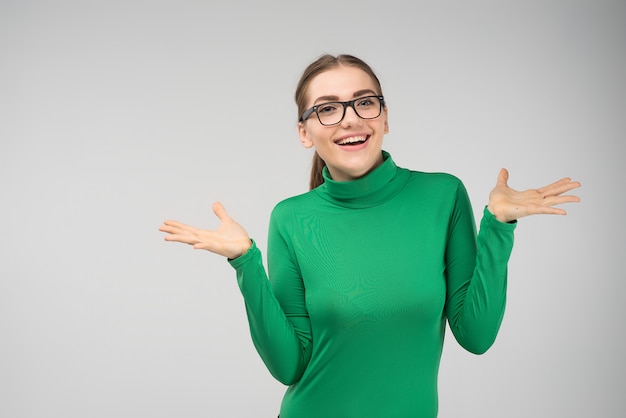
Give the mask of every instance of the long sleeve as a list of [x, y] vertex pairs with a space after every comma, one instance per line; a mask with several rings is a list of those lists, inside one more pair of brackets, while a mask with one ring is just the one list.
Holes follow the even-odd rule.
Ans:
[[262, 255], [256, 244], [245, 254], [229, 262], [236, 270], [238, 283], [244, 299], [252, 340], [260, 356], [273, 376], [283, 384], [290, 385], [299, 380], [310, 357], [310, 326], [304, 302], [304, 288], [295, 263], [286, 246], [285, 241], [280, 238], [276, 220], [272, 216], [269, 238], [269, 257], [268, 268], [271, 277], [275, 279], [275, 284], [271, 283], [262, 262]]
[[446, 312], [451, 329], [458, 342], [468, 351], [478, 354], [484, 353], [494, 342], [504, 315], [506, 300], [507, 278], [507, 265], [513, 245], [513, 234], [516, 224], [501, 223], [485, 208], [478, 235], [476, 239], [475, 225], [469, 200], [463, 185], [459, 184], [456, 202], [452, 217], [446, 253], [446, 275], [447, 285]]
[[463, 347], [475, 353], [483, 352], [493, 343], [502, 319], [506, 297], [506, 266], [512, 245], [514, 225], [502, 224], [486, 211], [478, 237], [469, 200], [461, 180], [447, 173], [424, 173], [398, 168], [386, 153], [384, 163], [362, 178], [348, 182], [336, 182], [326, 175], [324, 184], [306, 193], [286, 199], [276, 205], [270, 219], [266, 272], [257, 245], [236, 260], [231, 260], [244, 298], [253, 342], [270, 372], [288, 386], [280, 408], [280, 418], [357, 417], [408, 417], [433, 418], [438, 415], [437, 378], [443, 345], [446, 320]]

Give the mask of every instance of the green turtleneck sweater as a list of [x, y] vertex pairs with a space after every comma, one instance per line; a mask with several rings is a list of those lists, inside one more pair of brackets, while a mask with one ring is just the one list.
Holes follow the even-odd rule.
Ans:
[[447, 319], [456, 340], [471, 353], [483, 353], [491, 346], [499, 329], [505, 308], [507, 264], [513, 244], [514, 224], [500, 223], [485, 209], [478, 237], [468, 196], [462, 182], [449, 174], [416, 172], [397, 167], [389, 155], [383, 151], [384, 163], [363, 178], [348, 182], [334, 182], [325, 169], [325, 183], [310, 192], [281, 201], [272, 212], [268, 242], [268, 279], [260, 251], [255, 245], [245, 254], [229, 262], [236, 268], [238, 283], [244, 297], [253, 343], [272, 375], [288, 386], [280, 411], [280, 418], [340, 418], [433, 417], [437, 416], [437, 377]]

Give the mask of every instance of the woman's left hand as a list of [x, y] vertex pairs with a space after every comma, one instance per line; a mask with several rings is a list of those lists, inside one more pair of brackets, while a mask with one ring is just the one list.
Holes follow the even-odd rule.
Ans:
[[510, 222], [518, 219], [522, 217], [537, 214], [551, 214], [566, 215], [566, 211], [553, 206], [571, 202], [580, 202], [579, 196], [567, 195], [562, 195], [573, 189], [580, 187], [580, 183], [573, 181], [569, 178], [564, 178], [542, 188], [523, 191], [517, 191], [507, 186], [509, 174], [507, 170], [502, 168], [498, 176], [497, 184], [491, 192], [489, 198], [488, 209], [500, 222]]

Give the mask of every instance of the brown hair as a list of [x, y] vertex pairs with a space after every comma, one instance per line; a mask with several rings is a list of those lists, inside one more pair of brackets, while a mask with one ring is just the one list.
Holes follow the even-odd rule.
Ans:
[[[326, 54], [321, 56], [309, 65], [304, 71], [297, 86], [295, 93], [295, 99], [297, 107], [299, 120], [306, 109], [308, 88], [313, 78], [326, 71], [343, 66], [350, 66], [358, 68], [367, 73], [371, 78], [378, 90], [378, 94], [382, 95], [382, 88], [379, 80], [369, 65], [360, 59], [351, 55], [343, 54], [335, 56]], [[324, 181], [322, 174], [322, 170], [326, 164], [315, 151], [313, 158], [309, 185], [311, 190], [321, 185]]]

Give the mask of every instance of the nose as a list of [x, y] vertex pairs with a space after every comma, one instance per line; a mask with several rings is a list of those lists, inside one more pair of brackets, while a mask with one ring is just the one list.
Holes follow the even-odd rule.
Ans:
[[344, 117], [342, 121], [342, 125], [347, 126], [351, 126], [360, 125], [362, 121], [362, 120], [358, 115], [355, 110], [352, 106], [346, 106], [345, 113]]

